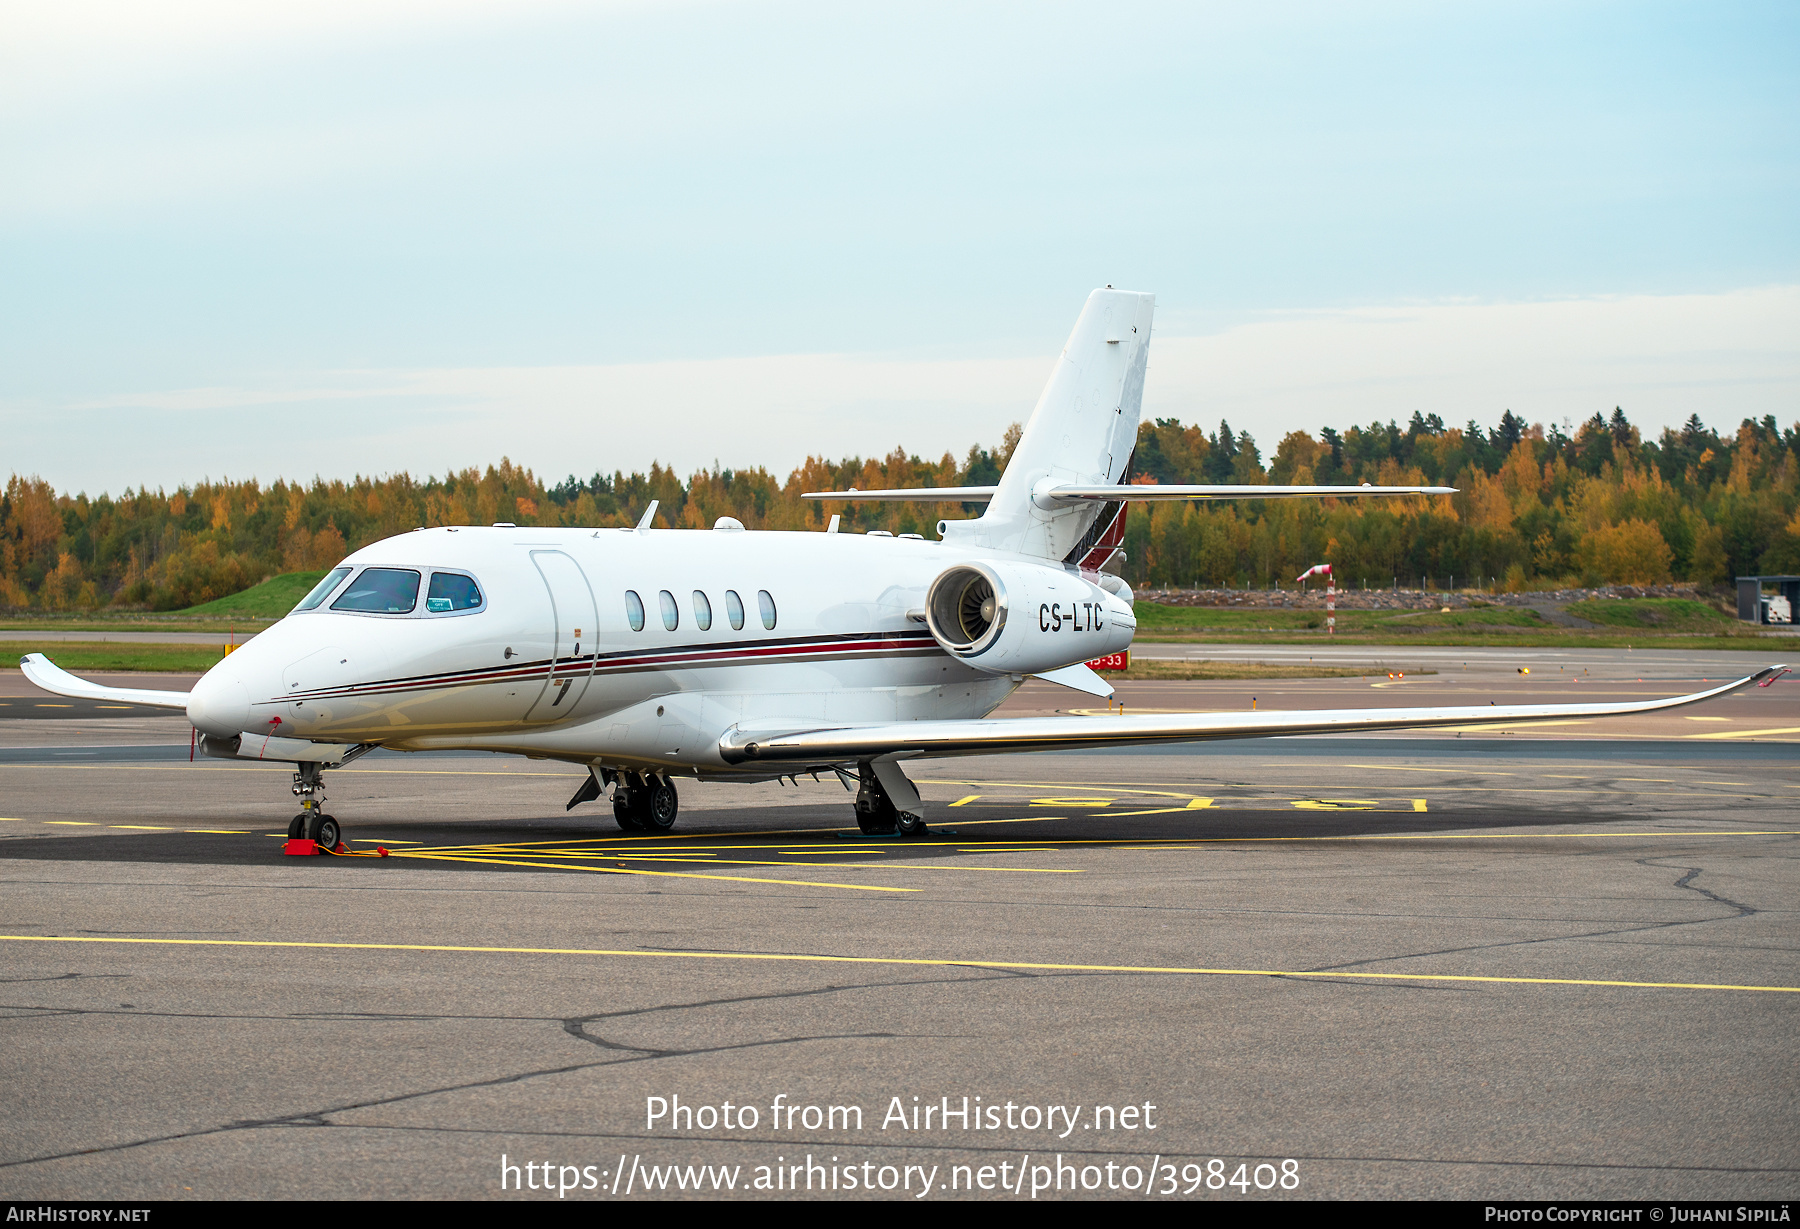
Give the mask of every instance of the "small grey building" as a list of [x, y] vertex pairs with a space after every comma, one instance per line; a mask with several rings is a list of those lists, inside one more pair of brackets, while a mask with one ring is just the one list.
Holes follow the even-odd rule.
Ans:
[[1790, 624], [1794, 622], [1796, 608], [1800, 608], [1800, 576], [1772, 575], [1743, 577], [1737, 577], [1738, 605], [1738, 616], [1741, 620], [1764, 624]]

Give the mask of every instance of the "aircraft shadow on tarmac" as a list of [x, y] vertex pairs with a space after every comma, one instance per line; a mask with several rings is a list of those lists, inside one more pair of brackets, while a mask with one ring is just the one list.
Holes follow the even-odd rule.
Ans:
[[[1596, 831], [1644, 823], [1644, 818], [1616, 810], [1583, 813], [1475, 807], [1422, 813], [1401, 810], [1408, 800], [1376, 801], [1376, 809], [1299, 811], [1269, 803], [1158, 815], [1045, 817], [1025, 813], [1025, 808], [992, 807], [979, 819], [957, 821], [937, 815], [924, 837], [870, 836], [833, 824], [841, 807], [794, 807], [734, 813], [732, 826], [689, 824], [667, 835], [609, 832], [593, 822], [553, 819], [445, 824], [376, 822], [368, 826], [381, 835], [348, 841], [352, 853], [371, 856], [385, 842], [393, 856], [283, 857], [281, 842], [267, 832], [44, 835], [19, 834], [0, 841], [0, 858], [53, 861], [258, 866], [281, 866], [300, 876], [324, 866], [350, 866], [386, 875], [412, 868], [528, 872], [566, 870], [577, 873], [617, 869], [654, 853], [658, 866], [669, 870], [753, 864], [761, 868], [862, 864], [871, 854], [886, 864], [1014, 851], [1097, 850], [1189, 845], [1272, 845], [1391, 840], [1504, 830], [1510, 843], [1534, 829]], [[795, 826], [795, 810], [821, 811], [818, 825]]]

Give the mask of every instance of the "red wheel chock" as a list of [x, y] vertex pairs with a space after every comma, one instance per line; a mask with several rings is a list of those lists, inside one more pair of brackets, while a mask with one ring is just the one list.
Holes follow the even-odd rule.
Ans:
[[344, 856], [375, 856], [384, 858], [389, 856], [389, 851], [384, 847], [378, 846], [373, 854], [351, 852], [341, 840], [335, 848], [326, 849], [320, 846], [313, 840], [301, 838], [287, 840], [284, 845], [283, 854], [289, 856], [337, 855]]
[[284, 845], [283, 854], [289, 856], [307, 856], [327, 854], [341, 854], [347, 851], [341, 840], [335, 848], [323, 848], [316, 842], [309, 839], [299, 838], [287, 840]]

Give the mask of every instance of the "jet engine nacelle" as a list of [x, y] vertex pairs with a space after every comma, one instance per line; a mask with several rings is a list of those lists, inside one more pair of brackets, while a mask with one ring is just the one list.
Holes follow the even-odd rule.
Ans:
[[947, 652], [978, 669], [993, 673], [1037, 674], [1127, 649], [1136, 628], [1130, 605], [1076, 575], [1060, 569], [1033, 564], [983, 561], [959, 564], [944, 571], [932, 583], [926, 595], [926, 621], [934, 637]]

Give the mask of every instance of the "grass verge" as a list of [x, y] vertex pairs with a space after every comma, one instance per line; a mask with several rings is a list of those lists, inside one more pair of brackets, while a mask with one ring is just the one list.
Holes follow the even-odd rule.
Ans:
[[1571, 603], [1567, 608], [1568, 613], [1578, 618], [1610, 627], [1672, 631], [1728, 632], [1742, 625], [1736, 618], [1702, 602], [1691, 599], [1641, 598], [1632, 599], [1593, 600]]
[[[1381, 673], [1367, 668], [1346, 668], [1317, 665], [1268, 664], [1251, 662], [1202, 660], [1184, 661], [1156, 660], [1134, 656], [1130, 670], [1103, 674], [1107, 679], [1140, 680], [1237, 680], [1360, 677], [1371, 676]], [[1408, 674], [1433, 673], [1408, 670]]]
[[1157, 632], [1138, 636], [1134, 644], [1179, 643], [1334, 646], [1402, 649], [1415, 646], [1458, 647], [1689, 649], [1768, 653], [1773, 661], [1800, 655], [1800, 645], [1784, 645], [1775, 638], [1753, 635], [1703, 636], [1640, 631], [1568, 629], [1490, 633], [1426, 630], [1411, 635], [1385, 631], [1346, 634], [1340, 629], [1338, 636], [1328, 638], [1324, 632], [1265, 631], [1235, 634], [1221, 631], [1188, 633]]
[[22, 655], [33, 652], [41, 653], [57, 665], [72, 672], [147, 672], [202, 673], [216, 664], [223, 656], [219, 648], [204, 645], [66, 641], [38, 642], [20, 641], [0, 641], [0, 664], [13, 669]]
[[325, 570], [278, 574], [246, 590], [174, 613], [187, 618], [246, 618], [271, 621], [284, 617], [326, 574]]

